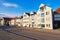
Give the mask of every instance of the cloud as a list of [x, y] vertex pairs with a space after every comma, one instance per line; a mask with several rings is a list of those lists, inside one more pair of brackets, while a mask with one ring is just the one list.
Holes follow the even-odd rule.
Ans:
[[3, 13], [0, 12], [0, 19], [3, 17], [9, 17]]
[[7, 13], [0, 12], [0, 16], [5, 17], [9, 16], [8, 15]]
[[17, 14], [12, 14], [12, 15], [9, 13], [0, 12], [0, 18], [5, 17], [19, 17], [21, 15]]
[[6, 13], [0, 12], [0, 17], [10, 17], [11, 15]]
[[17, 4], [7, 3], [3, 3], [2, 5], [6, 7], [13, 7], [17, 8], [19, 6]]

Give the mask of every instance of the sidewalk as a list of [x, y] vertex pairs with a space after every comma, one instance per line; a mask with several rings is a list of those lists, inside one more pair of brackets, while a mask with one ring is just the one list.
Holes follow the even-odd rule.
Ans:
[[39, 29], [35, 28], [37, 29], [33, 29], [41, 32], [44, 32], [56, 34], [60, 34], [60, 31], [59, 30], [55, 30], [43, 29]]
[[24, 29], [33, 30], [41, 32], [53, 33], [54, 34], [60, 34], [60, 31], [57, 29], [54, 30], [46, 29], [35, 28], [31, 28], [23, 27]]

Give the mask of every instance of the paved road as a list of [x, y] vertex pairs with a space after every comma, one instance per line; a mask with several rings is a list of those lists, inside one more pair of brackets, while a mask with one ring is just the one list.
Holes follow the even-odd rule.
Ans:
[[50, 33], [42, 32], [37, 31], [32, 29], [28, 29], [16, 27], [8, 26], [0, 26], [0, 40], [60, 40], [60, 35]]

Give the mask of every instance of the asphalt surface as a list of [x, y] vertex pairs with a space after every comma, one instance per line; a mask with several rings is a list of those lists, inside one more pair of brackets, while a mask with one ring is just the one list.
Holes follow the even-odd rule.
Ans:
[[60, 40], [60, 35], [59, 34], [55, 34], [44, 32], [37, 31], [32, 29], [28, 29], [19, 27], [9, 26], [0, 26], [0, 40]]

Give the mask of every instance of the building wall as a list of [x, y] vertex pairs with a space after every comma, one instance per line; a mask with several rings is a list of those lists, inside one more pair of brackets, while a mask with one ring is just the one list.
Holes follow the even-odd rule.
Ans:
[[30, 27], [36, 28], [36, 14], [33, 13], [35, 12], [31, 12], [30, 15]]
[[1, 23], [1, 25], [4, 25], [4, 18], [2, 18]]
[[[53, 29], [53, 12], [51, 8], [43, 4], [41, 4], [38, 10], [37, 14], [35, 14], [33, 12], [30, 13], [30, 16], [27, 15], [26, 14], [23, 15], [23, 26], [28, 26], [28, 27], [30, 26], [30, 27], [42, 28], [42, 29]], [[33, 14], [33, 15], [32, 15]], [[25, 16], [24, 16], [25, 15]]]
[[20, 23], [20, 18], [16, 18], [16, 24], [17, 26], [21, 26]]
[[20, 26], [23, 26], [23, 18], [21, 18], [20, 21]]
[[54, 14], [54, 21], [59, 21], [60, 19], [60, 14]]
[[37, 13], [37, 18], [38, 16], [37, 21], [37, 26], [38, 28], [49, 29], [53, 29], [53, 22], [52, 9], [51, 8], [46, 6], [43, 4], [41, 4]]
[[10, 25], [14, 26], [15, 24], [15, 20], [11, 20], [10, 23]]
[[60, 28], [60, 14], [59, 13], [55, 13], [54, 16], [54, 28]]
[[28, 15], [25, 13], [24, 12], [23, 19], [23, 27], [29, 27], [30, 23], [30, 19], [29, 15]]

